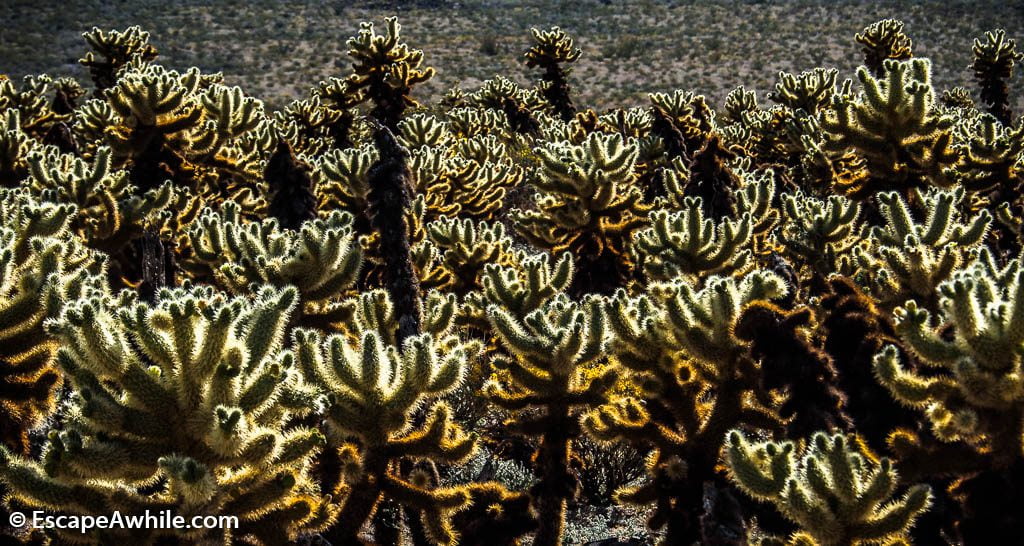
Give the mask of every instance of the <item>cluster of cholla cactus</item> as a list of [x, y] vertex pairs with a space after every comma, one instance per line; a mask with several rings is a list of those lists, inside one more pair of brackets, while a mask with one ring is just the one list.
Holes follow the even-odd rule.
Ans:
[[[277, 112], [218, 75], [161, 66], [149, 34], [137, 27], [86, 32], [88, 83], [42, 76], [0, 80], [0, 523], [3, 540], [36, 544], [435, 544], [556, 545], [609, 538], [676, 545], [1014, 544], [1024, 533], [1024, 127], [1012, 114], [1016, 42], [999, 29], [973, 43], [975, 82], [950, 90], [934, 88], [929, 59], [915, 57], [901, 21], [880, 21], [856, 36], [865, 64], [851, 80], [829, 66], [782, 74], [766, 96], [740, 86], [718, 108], [694, 90], [652, 93], [645, 106], [595, 111], [582, 101], [569, 75], [582, 52], [564, 29], [536, 30], [522, 60], [542, 75], [505, 74], [428, 104], [417, 89], [435, 73], [390, 17], [381, 32], [364, 22], [335, 73]], [[86, 532], [7, 525], [8, 512], [35, 510], [54, 516], [138, 515], [149, 511], [230, 518], [219, 528], [95, 528]], [[645, 538], [580, 524], [614, 502]]]

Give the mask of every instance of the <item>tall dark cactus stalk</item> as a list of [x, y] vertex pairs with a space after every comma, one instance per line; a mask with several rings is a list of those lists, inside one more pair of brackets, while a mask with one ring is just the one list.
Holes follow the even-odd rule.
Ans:
[[420, 333], [422, 319], [420, 309], [421, 296], [419, 282], [413, 266], [405, 215], [405, 211], [410, 207], [413, 196], [408, 150], [399, 143], [389, 128], [374, 120], [374, 139], [380, 155], [378, 162], [370, 169], [369, 176], [370, 188], [368, 196], [371, 227], [379, 234], [385, 286], [394, 304], [397, 325], [396, 343], [400, 348], [403, 341], [409, 337]]

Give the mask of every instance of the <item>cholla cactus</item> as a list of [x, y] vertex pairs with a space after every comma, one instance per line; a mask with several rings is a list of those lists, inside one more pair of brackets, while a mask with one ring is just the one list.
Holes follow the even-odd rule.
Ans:
[[[332, 79], [327, 82], [322, 82], [320, 88], [312, 92], [309, 98], [291, 102], [282, 110], [275, 112], [274, 121], [282, 138], [286, 140], [299, 152], [310, 156], [325, 153], [331, 150], [341, 150], [350, 148], [352, 144], [349, 133], [354, 122], [352, 98], [347, 95], [347, 84], [342, 80]], [[324, 88], [335, 91], [328, 96], [319, 94]]]
[[219, 83], [219, 76], [203, 76], [196, 68], [180, 74], [157, 65], [147, 65], [124, 71], [115, 86], [103, 92], [106, 102], [91, 101], [78, 117], [77, 122], [81, 133], [101, 139], [114, 150], [116, 165], [130, 169], [133, 184], [145, 190], [170, 179], [197, 192], [218, 191], [231, 195], [237, 184], [255, 185], [262, 180], [261, 151], [272, 148], [273, 142], [269, 124], [260, 101], [243, 95], [240, 89], [227, 87]]
[[513, 241], [505, 234], [504, 225], [496, 223], [472, 222], [469, 218], [460, 220], [443, 217], [427, 225], [428, 237], [440, 251], [442, 264], [452, 275], [452, 290], [457, 294], [464, 294], [469, 291], [482, 289], [481, 276], [486, 265], [508, 266], [513, 264], [512, 247]]
[[248, 298], [223, 298], [209, 289], [163, 290], [157, 303], [152, 306], [124, 299], [91, 297], [71, 304], [49, 330], [62, 342], [56, 358], [74, 386], [75, 400], [63, 430], [51, 432], [41, 462], [27, 461], [0, 449], [0, 478], [18, 502], [62, 515], [108, 515], [117, 510], [128, 513], [167, 509], [182, 517], [218, 515], [238, 517], [239, 527], [231, 530], [193, 529], [186, 530], [110, 529], [86, 533], [54, 531], [62, 538], [76, 543], [107, 544], [117, 541], [151, 545], [168, 536], [192, 542], [281, 544], [326, 526], [333, 517], [332, 509], [308, 476], [311, 456], [326, 443], [320, 432], [292, 425], [293, 418], [309, 414], [316, 402], [300, 388], [292, 354], [281, 351], [284, 329], [297, 297], [295, 289], [265, 289]]
[[507, 373], [508, 383], [492, 382], [485, 387], [486, 394], [499, 406], [518, 413], [506, 424], [521, 435], [539, 438], [540, 444], [534, 457], [539, 481], [531, 490], [532, 503], [538, 514], [539, 526], [533, 543], [546, 546], [561, 544], [567, 501], [574, 496], [577, 486], [575, 477], [570, 473], [571, 441], [581, 433], [578, 423], [580, 413], [608, 402], [608, 393], [618, 377], [613, 369], [600, 369], [609, 332], [605, 320], [604, 301], [592, 296], [579, 303], [569, 301], [563, 294], [550, 300], [521, 319], [497, 305], [488, 307], [488, 315], [503, 346], [511, 352], [512, 358], [500, 357], [493, 363], [496, 368]]
[[794, 194], [787, 194], [782, 197], [783, 226], [776, 234], [786, 251], [808, 265], [817, 276], [823, 278], [834, 271], [838, 258], [859, 242], [857, 221], [860, 209], [860, 205], [840, 196], [830, 196], [827, 201], [808, 196], [798, 192]]
[[69, 227], [74, 211], [72, 206], [38, 202], [22, 190], [3, 190], [0, 194], [0, 280], [0, 363], [0, 387], [4, 394], [0, 404], [0, 443], [19, 453], [29, 453], [28, 431], [53, 409], [55, 391], [61, 383], [62, 377], [52, 364], [57, 344], [44, 328], [44, 322], [59, 315], [65, 302], [74, 300], [92, 291], [101, 291], [104, 281], [103, 260], [86, 249], [72, 236]]
[[71, 117], [66, 112], [54, 110], [55, 105], [46, 97], [55, 86], [52, 78], [45, 75], [36, 76], [28, 75], [23, 78], [21, 87], [16, 86], [14, 82], [5, 76], [0, 79], [0, 113], [18, 112], [20, 120], [19, 127], [25, 134], [47, 143], [74, 146], [73, 138], [69, 134], [61, 135], [55, 134], [60, 131], [68, 132], [65, 123]]
[[983, 242], [993, 216], [985, 209], [972, 218], [962, 218], [960, 212], [965, 193], [962, 188], [950, 191], [933, 190], [923, 194], [918, 189], [913, 192], [914, 200], [922, 205], [927, 214], [924, 222], [917, 222], [912, 215], [907, 201], [895, 192], [882, 193], [876, 197], [879, 203], [878, 210], [884, 221], [883, 225], [871, 227], [869, 231], [871, 247], [855, 249], [857, 261], [862, 271], [872, 278], [871, 283], [874, 294], [882, 304], [895, 304], [914, 298], [928, 308], [935, 309], [938, 300], [937, 287], [959, 267], [970, 250]]
[[509, 131], [509, 123], [503, 112], [494, 110], [468, 107], [460, 107], [448, 111], [446, 118], [452, 133], [458, 138], [468, 138], [480, 135], [491, 134], [503, 134]]
[[715, 114], [708, 104], [704, 96], [676, 89], [672, 94], [660, 93], [653, 93], [648, 96], [653, 108], [654, 116], [651, 132], [659, 137], [664, 142], [666, 150], [673, 159], [685, 155], [690, 159], [697, 151], [705, 147], [708, 140], [715, 128]]
[[914, 485], [902, 497], [894, 498], [899, 483], [896, 471], [889, 459], [880, 459], [865, 450], [855, 436], [813, 434], [801, 456], [790, 442], [750, 442], [738, 429], [728, 433], [725, 459], [732, 481], [753, 498], [770, 502], [788, 519], [800, 526], [801, 530], [787, 544], [831, 546], [867, 544], [905, 544], [906, 537], [916, 518], [928, 508], [931, 498], [930, 488], [925, 485]]
[[368, 213], [369, 173], [371, 167], [378, 159], [379, 155], [375, 147], [370, 144], [341, 150], [332, 150], [316, 158], [312, 174], [318, 199], [318, 210], [325, 211], [340, 209], [348, 212], [356, 218], [356, 230], [361, 234], [368, 234], [370, 230]]
[[1024, 53], [1017, 52], [1015, 40], [1007, 38], [1005, 30], [999, 29], [993, 32], [986, 32], [984, 39], [976, 39], [973, 46], [974, 60], [971, 67], [981, 88], [981, 101], [988, 105], [988, 110], [1003, 126], [1009, 126], [1012, 121], [1008, 95], [1008, 83], [1011, 79], [1014, 63], [1024, 59]]
[[536, 199], [537, 210], [515, 211], [516, 229], [533, 244], [557, 253], [569, 250], [584, 260], [576, 281], [592, 288], [619, 285], [633, 264], [624, 249], [634, 231], [646, 222], [645, 215], [649, 207], [642, 203], [640, 190], [633, 183], [636, 177], [634, 170], [638, 152], [636, 145], [619, 136], [594, 133], [581, 146], [555, 142], [537, 150], [541, 160], [541, 177], [533, 182], [542, 192]]
[[1024, 167], [1021, 158], [1024, 153], [1024, 123], [1019, 123], [1015, 126], [1001, 125], [993, 116], [983, 116], [979, 119], [968, 124], [962, 142], [954, 145], [961, 158], [960, 163], [952, 167], [948, 172], [950, 177], [971, 191], [983, 193], [994, 192], [997, 199], [1011, 199], [1012, 191], [1006, 191], [1020, 183]]
[[135, 188], [130, 184], [128, 172], [113, 169], [113, 154], [108, 147], [99, 148], [91, 165], [80, 158], [67, 154], [61, 154], [54, 148], [46, 148], [33, 151], [27, 157], [30, 175], [29, 186], [46, 200], [74, 205], [78, 212], [74, 219], [75, 229], [89, 245], [114, 254], [118, 253], [150, 223], [156, 223], [156, 216], [174, 199], [171, 184], [164, 184], [139, 195], [135, 195]]
[[395, 132], [406, 108], [418, 104], [411, 96], [412, 87], [428, 80], [435, 74], [432, 67], [421, 67], [423, 59], [423, 50], [410, 49], [406, 43], [402, 42], [400, 34], [401, 26], [395, 17], [385, 19], [387, 27], [386, 33], [382, 35], [377, 34], [372, 23], [361, 23], [359, 33], [347, 41], [348, 53], [353, 60], [352, 66], [354, 73], [346, 81], [348, 94], [352, 97], [351, 104], [358, 104], [371, 100], [375, 105], [370, 115]]
[[535, 28], [531, 29], [534, 43], [524, 56], [527, 66], [531, 68], [538, 67], [544, 70], [541, 93], [559, 118], [567, 121], [572, 118], [576, 111], [571, 98], [569, 85], [567, 79], [570, 69], [565, 66], [575, 62], [581, 57], [581, 50], [575, 47], [572, 38], [563, 30], [558, 27], [553, 27], [549, 30], [543, 32]]
[[523, 320], [528, 315], [568, 289], [572, 281], [575, 271], [572, 258], [569, 254], [564, 254], [552, 265], [547, 253], [528, 257], [519, 253], [514, 259], [515, 265], [484, 264], [480, 282], [483, 290], [471, 293], [467, 297], [467, 306], [465, 313], [474, 325], [485, 330], [491, 326], [486, 312], [490, 306], [496, 305], [519, 320]]
[[835, 92], [835, 84], [838, 73], [838, 69], [829, 69], [817, 68], [813, 70], [796, 75], [783, 72], [779, 72], [779, 80], [776, 84], [774, 92], [770, 95], [771, 99], [794, 110], [800, 109], [810, 114], [814, 114], [819, 110], [830, 105], [832, 97]]
[[104, 31], [96, 27], [82, 34], [88, 44], [94, 51], [87, 52], [79, 62], [88, 68], [96, 87], [97, 93], [114, 86], [120, 71], [129, 65], [147, 63], [157, 58], [157, 51], [149, 42], [150, 35], [138, 26], [132, 26], [122, 31]]
[[20, 112], [15, 109], [9, 109], [3, 115], [3, 125], [0, 125], [0, 187], [13, 187], [27, 175], [27, 155], [31, 147], [31, 142], [28, 136], [20, 128]]
[[728, 94], [725, 101], [724, 108], [727, 119], [735, 123], [743, 122], [744, 114], [758, 110], [758, 105], [756, 92], [752, 90], [748, 91], [744, 86], [739, 86]]
[[855, 36], [855, 40], [863, 46], [862, 50], [865, 58], [865, 64], [877, 78], [884, 74], [884, 61], [890, 59], [903, 60], [912, 58], [912, 40], [903, 31], [904, 25], [902, 21], [891, 19], [886, 19], [872, 24]]
[[951, 148], [951, 119], [936, 112], [934, 108], [934, 95], [930, 80], [930, 62], [925, 59], [915, 59], [908, 61], [884, 61], [884, 73], [876, 79], [863, 68], [856, 73], [865, 90], [854, 101], [841, 99], [833, 112], [827, 112], [821, 121], [827, 137], [826, 150], [841, 152], [851, 148], [866, 159], [869, 178], [859, 185], [838, 189], [858, 199], [863, 199], [880, 190], [897, 190], [905, 193], [909, 188], [949, 184], [942, 170], [956, 162], [957, 156]]
[[254, 286], [267, 284], [281, 288], [291, 285], [297, 288], [300, 302], [296, 322], [305, 326], [328, 329], [349, 317], [351, 312], [342, 301], [354, 287], [362, 260], [362, 253], [352, 231], [352, 216], [337, 210], [323, 218], [307, 221], [298, 231], [282, 230], [274, 219], [246, 223], [240, 216], [239, 205], [227, 201], [218, 212], [208, 208], [189, 231], [189, 245], [193, 253], [193, 261], [187, 265], [193, 274], [199, 278], [210, 277], [230, 293], [242, 295], [251, 293]]
[[423, 114], [415, 114], [399, 123], [400, 136], [398, 135], [404, 145], [411, 150], [426, 146], [431, 147], [447, 147], [452, 141], [451, 133], [446, 122], [433, 115]]
[[664, 281], [684, 276], [690, 279], [697, 280], [707, 275], [728, 271], [743, 270], [752, 258], [748, 247], [752, 237], [752, 219], [748, 212], [735, 221], [726, 219], [716, 224], [713, 220], [704, 217], [700, 198], [687, 197], [684, 201], [682, 210], [675, 212], [660, 210], [654, 212], [651, 219], [651, 227], [635, 232], [634, 243], [644, 274], [652, 281]]
[[313, 182], [310, 172], [312, 168], [309, 164], [299, 159], [292, 148], [284, 140], [280, 140], [277, 147], [268, 160], [264, 175], [270, 195], [267, 211], [268, 216], [276, 219], [284, 229], [298, 229], [307, 221], [317, 217], [317, 198], [314, 193]]
[[647, 524], [653, 529], [666, 528], [665, 544], [680, 544], [698, 540], [703, 482], [716, 479], [719, 444], [727, 431], [741, 422], [772, 430], [782, 429], [781, 422], [770, 409], [773, 404], [760, 384], [756, 363], [748, 356], [748, 341], [736, 337], [735, 326], [745, 310], [756, 303], [786, 295], [787, 288], [781, 278], [770, 272], [756, 271], [741, 277], [711, 277], [697, 294], [683, 281], [658, 286], [652, 294], [630, 299], [622, 290], [610, 301], [608, 322], [613, 334], [610, 351], [615, 361], [634, 376], [633, 382], [641, 387], [641, 400], [625, 397], [589, 413], [582, 422], [587, 432], [601, 441], [623, 440], [650, 452], [647, 465], [648, 481], [636, 487], [626, 487], [615, 494], [618, 502], [636, 505], [656, 505]]
[[[523, 170], [503, 156], [504, 150], [493, 137], [485, 138], [475, 137], [459, 142], [458, 151], [468, 154], [482, 152], [495, 155], [496, 161], [490, 161], [490, 157], [467, 158], [462, 155], [451, 157], [448, 151], [423, 146], [412, 153], [410, 167], [416, 180], [416, 190], [425, 197], [428, 215], [434, 217], [459, 215], [490, 220], [501, 206], [508, 189], [518, 184], [523, 178]], [[495, 147], [485, 152], [488, 143]]]
[[951, 332], [946, 334], [934, 323], [931, 313], [910, 301], [896, 311], [896, 329], [906, 346], [924, 365], [941, 370], [941, 374], [925, 374], [903, 367], [895, 346], [889, 346], [875, 357], [875, 373], [898, 401], [924, 412], [936, 436], [944, 442], [963, 442], [992, 458], [992, 465], [1004, 466], [1021, 457], [1024, 452], [1021, 435], [1015, 432], [1024, 428], [1024, 389], [1019, 378], [1022, 361], [1020, 356], [1024, 335], [1019, 325], [1024, 307], [1020, 302], [1024, 289], [1024, 273], [1019, 260], [1013, 260], [1004, 268], [998, 267], [986, 249], [980, 253], [980, 259], [939, 287], [943, 321], [950, 324]]
[[221, 175], [253, 185], [263, 180], [262, 152], [271, 148], [271, 138], [270, 120], [265, 114], [262, 101], [245, 95], [239, 87], [229, 87], [219, 84], [211, 84], [196, 95], [196, 102], [202, 106], [203, 122], [190, 132], [181, 147], [182, 153], [190, 162], [216, 168]]
[[496, 77], [486, 81], [477, 92], [473, 93], [469, 98], [476, 104], [483, 107], [502, 111], [508, 120], [511, 128], [515, 133], [537, 136], [540, 130], [539, 123], [535, 117], [533, 112], [541, 110], [547, 103], [541, 98], [536, 90], [525, 90], [513, 81], [501, 76]]
[[[357, 535], [383, 497], [419, 514], [433, 542], [453, 545], [458, 539], [449, 521], [453, 513], [471, 501], [468, 489], [432, 487], [420, 472], [405, 478], [397, 472], [397, 463], [404, 458], [457, 463], [472, 455], [476, 435], [466, 434], [451, 419], [449, 408], [436, 397], [457, 388], [480, 347], [477, 342], [461, 342], [451, 329], [457, 309], [454, 297], [436, 297], [428, 300], [424, 333], [406, 338], [400, 349], [396, 344], [395, 311], [383, 290], [360, 294], [350, 336], [334, 335], [326, 338], [316, 331], [299, 329], [294, 332], [295, 359], [310, 388], [326, 396], [326, 417], [333, 434], [348, 441], [339, 448], [344, 481], [336, 492], [342, 497], [340, 511], [331, 538], [339, 544], [358, 544]], [[414, 411], [425, 418], [421, 421], [413, 418]]]

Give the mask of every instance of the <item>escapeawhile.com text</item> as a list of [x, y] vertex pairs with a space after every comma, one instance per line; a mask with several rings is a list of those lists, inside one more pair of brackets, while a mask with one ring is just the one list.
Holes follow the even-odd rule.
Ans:
[[238, 527], [238, 518], [234, 516], [193, 516], [189, 517], [173, 514], [171, 510], [153, 511], [147, 510], [142, 514], [127, 515], [117, 511], [109, 515], [94, 516], [90, 515], [57, 515], [49, 514], [44, 511], [32, 511], [30, 517], [20, 512], [10, 513], [9, 522], [13, 528], [19, 528], [27, 525], [36, 529], [53, 529], [86, 533], [91, 530], [120, 529], [172, 529], [177, 530], [200, 529], [234, 529]]

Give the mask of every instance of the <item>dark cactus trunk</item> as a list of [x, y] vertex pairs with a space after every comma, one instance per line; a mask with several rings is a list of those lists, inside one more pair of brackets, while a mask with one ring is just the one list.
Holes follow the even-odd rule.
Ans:
[[412, 261], [405, 212], [411, 205], [413, 194], [411, 175], [408, 164], [409, 152], [399, 144], [389, 128], [378, 124], [374, 137], [381, 158], [369, 171], [369, 210], [372, 228], [378, 233], [385, 286], [392, 300], [397, 324], [396, 343], [400, 348], [405, 339], [421, 333], [420, 288]]
[[736, 213], [736, 199], [733, 193], [733, 188], [737, 188], [741, 185], [737, 177], [725, 163], [735, 157], [734, 153], [724, 148], [718, 136], [711, 136], [706, 142], [703, 148], [696, 153], [691, 164], [691, 178], [684, 192], [688, 195], [701, 197], [705, 214], [719, 222], [723, 217], [733, 217]]
[[155, 231], [146, 230], [140, 239], [136, 241], [137, 246], [141, 248], [141, 274], [142, 280], [138, 288], [140, 299], [153, 304], [156, 300], [156, 295], [162, 287], [175, 286], [173, 252], [167, 249]]
[[275, 151], [269, 160], [264, 175], [272, 196], [268, 208], [268, 215], [277, 219], [281, 228], [298, 230], [304, 222], [315, 218], [317, 214], [317, 202], [313, 188], [313, 183], [309, 175], [310, 167], [296, 157], [294, 152], [286, 141], [281, 139]]
[[552, 106], [559, 117], [565, 121], [571, 120], [576, 112], [576, 108], [571, 98], [570, 91], [570, 87], [567, 80], [567, 72], [556, 64], [553, 63], [545, 67], [545, 71], [542, 78], [546, 85], [542, 91], [543, 96]]

